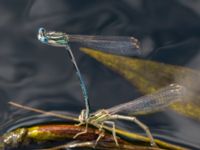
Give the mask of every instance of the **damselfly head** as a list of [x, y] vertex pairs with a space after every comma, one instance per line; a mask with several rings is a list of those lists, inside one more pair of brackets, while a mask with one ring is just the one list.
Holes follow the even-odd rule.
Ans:
[[52, 46], [61, 47], [65, 47], [67, 45], [68, 41], [68, 37], [65, 33], [52, 31], [47, 31], [43, 28], [39, 28], [38, 33], [38, 40], [45, 44], [51, 45]]
[[40, 29], [39, 27], [38, 34], [38, 40], [42, 42], [43, 43], [48, 44], [48, 37], [46, 35], [46, 30], [45, 29], [41, 27]]

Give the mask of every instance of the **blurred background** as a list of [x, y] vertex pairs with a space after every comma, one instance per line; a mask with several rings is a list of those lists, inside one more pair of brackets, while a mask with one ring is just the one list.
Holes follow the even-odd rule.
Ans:
[[[23, 0], [17, 1], [5, 0], [1, 0], [0, 3], [0, 105], [0, 114], [1, 134], [11, 129], [24, 125], [36, 124], [45, 120], [34, 118], [35, 114], [9, 106], [7, 102], [11, 100], [23, 104], [45, 110], [68, 111], [77, 114], [84, 108], [84, 103], [78, 80], [73, 67], [67, 54], [65, 49], [53, 47], [40, 43], [37, 39], [38, 27], [44, 27], [49, 30], [60, 31], [72, 34], [101, 35], [110, 35], [133, 36], [140, 40], [143, 52], [143, 58], [165, 63], [186, 66], [195, 69], [199, 69], [200, 58], [199, 54], [200, 44], [200, 0], [167, 0], [163, 1], [159, 0], [100, 0]], [[86, 82], [92, 109], [95, 110], [102, 108], [107, 108], [129, 99], [131, 100], [141, 95], [128, 81], [124, 79], [118, 74], [81, 52], [77, 49], [73, 49], [78, 64]], [[150, 127], [155, 137], [174, 142], [180, 145], [187, 146], [193, 149], [200, 149], [200, 143], [199, 138], [200, 129], [198, 121], [182, 117], [170, 111], [163, 111], [163, 112], [141, 117], [139, 118]], [[121, 125], [130, 130], [133, 125], [120, 123]]]

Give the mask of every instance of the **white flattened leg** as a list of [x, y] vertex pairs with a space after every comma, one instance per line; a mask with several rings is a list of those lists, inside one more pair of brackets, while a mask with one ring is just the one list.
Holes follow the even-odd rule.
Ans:
[[137, 117], [131, 116], [116, 115], [118, 114], [114, 115], [110, 115], [109, 121], [111, 118], [111, 120], [116, 119], [124, 120], [131, 121], [135, 123], [141, 127], [146, 133], [150, 140], [151, 146], [157, 146], [151, 133], [148, 127], [143, 123], [136, 118]]
[[103, 125], [104, 127], [104, 122], [102, 122], [99, 128], [99, 126], [96, 126], [96, 124], [92, 124], [95, 126], [99, 129], [100, 132], [98, 138], [96, 140], [94, 147], [95, 148], [101, 138], [104, 137], [105, 133], [104, 135]]
[[88, 130], [88, 123], [85, 123], [86, 127], [85, 125], [85, 130], [76, 134], [73, 138], [74, 138], [74, 139], [83, 134], [86, 134]]
[[80, 114], [78, 118], [79, 119], [79, 123], [74, 125], [79, 126], [80, 126], [84, 124], [85, 124], [86, 120], [85, 116], [86, 112], [86, 111], [87, 110], [83, 109]]
[[112, 126], [112, 134], [115, 142], [118, 147], [119, 145], [117, 138], [116, 133], [115, 123], [112, 121], [104, 121], [104, 123], [109, 124]]
[[77, 124], [74, 125], [76, 126], [80, 126], [85, 124], [85, 130], [76, 134], [73, 138], [75, 139], [76, 138], [80, 135], [87, 133], [88, 127], [88, 123], [86, 119], [85, 121], [85, 115], [86, 111], [87, 110], [83, 109], [80, 114], [79, 117], [79, 121], [81, 121]]

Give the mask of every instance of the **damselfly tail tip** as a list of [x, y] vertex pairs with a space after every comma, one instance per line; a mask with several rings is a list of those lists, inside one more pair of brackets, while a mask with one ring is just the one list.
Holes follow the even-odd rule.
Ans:
[[137, 39], [133, 37], [130, 38], [131, 42], [131, 43], [137, 55], [135, 56], [142, 56], [143, 54], [143, 53], [141, 49], [140, 41]]
[[186, 87], [182, 85], [175, 83], [171, 84], [170, 85], [171, 91], [177, 93], [182, 97], [184, 97], [186, 95], [187, 91]]
[[185, 87], [184, 86], [177, 83], [173, 83], [169, 85], [171, 86], [169, 87], [173, 87], [175, 89], [184, 89]]
[[141, 48], [140, 47], [140, 43], [139, 40], [133, 37], [131, 37], [131, 42], [132, 42], [134, 47], [137, 49]]

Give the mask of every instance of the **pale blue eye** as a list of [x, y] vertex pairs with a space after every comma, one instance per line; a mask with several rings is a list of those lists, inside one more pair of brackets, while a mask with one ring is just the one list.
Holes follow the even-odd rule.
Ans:
[[40, 28], [39, 28], [38, 32], [41, 34], [43, 34], [47, 31], [42, 27]]
[[48, 43], [48, 38], [46, 37], [41, 37], [40, 41], [44, 43]]

